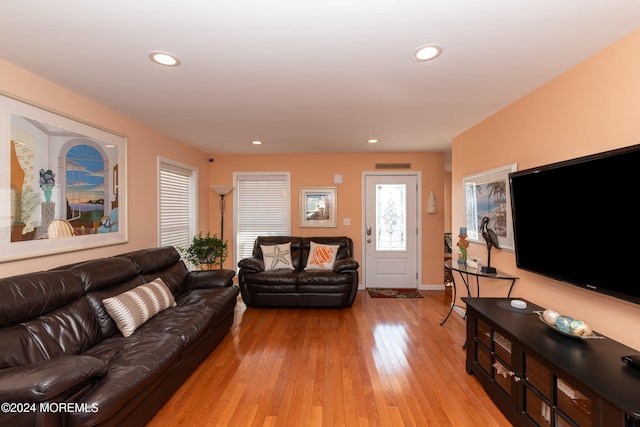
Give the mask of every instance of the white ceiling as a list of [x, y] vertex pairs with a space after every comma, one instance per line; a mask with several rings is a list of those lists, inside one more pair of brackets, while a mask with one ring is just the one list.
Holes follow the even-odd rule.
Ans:
[[[639, 27], [640, 23], [640, 0], [312, 0], [122, 0], [100, 1], [74, 0], [0, 0], [0, 58], [39, 75], [209, 153], [257, 153], [433, 151], [448, 151], [453, 137]], [[434, 62], [418, 63], [410, 57], [417, 47], [430, 43], [441, 44], [445, 52]], [[177, 54], [183, 65], [174, 69], [150, 63], [147, 54], [155, 49]], [[365, 142], [372, 137], [381, 140], [375, 147]], [[253, 139], [265, 141], [260, 147], [250, 145]]]

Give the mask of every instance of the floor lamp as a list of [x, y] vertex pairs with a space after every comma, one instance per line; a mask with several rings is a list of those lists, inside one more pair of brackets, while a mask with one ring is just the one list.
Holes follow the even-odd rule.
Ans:
[[[233, 186], [223, 185], [214, 185], [210, 187], [220, 196], [220, 212], [221, 216], [220, 225], [220, 239], [224, 244], [224, 220], [225, 200], [225, 196], [231, 192], [234, 188]], [[223, 260], [221, 257], [220, 264], [220, 269], [224, 268], [223, 267]]]

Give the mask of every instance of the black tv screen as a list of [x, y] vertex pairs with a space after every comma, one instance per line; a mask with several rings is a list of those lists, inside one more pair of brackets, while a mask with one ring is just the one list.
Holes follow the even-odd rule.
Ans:
[[509, 177], [516, 262], [519, 268], [602, 293], [640, 304], [640, 280], [635, 272], [640, 251], [637, 223], [640, 219], [639, 192], [636, 186], [640, 180], [640, 145], [615, 150], [511, 173]]

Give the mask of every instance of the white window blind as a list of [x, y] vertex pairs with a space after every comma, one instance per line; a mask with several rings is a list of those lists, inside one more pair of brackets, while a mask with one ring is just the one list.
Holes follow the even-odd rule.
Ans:
[[235, 223], [236, 236], [235, 241], [236, 245], [236, 262], [251, 255], [255, 239], [259, 236], [272, 235], [290, 235], [290, 192], [289, 173], [258, 174], [238, 173], [235, 176], [235, 204], [236, 208]]
[[159, 246], [165, 246], [188, 247], [195, 232], [196, 212], [195, 196], [196, 192], [196, 171], [187, 167], [180, 166], [162, 160], [160, 164], [159, 227]]

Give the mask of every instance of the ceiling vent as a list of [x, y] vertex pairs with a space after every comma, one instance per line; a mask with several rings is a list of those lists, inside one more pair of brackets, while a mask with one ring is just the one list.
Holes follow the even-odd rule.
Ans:
[[410, 169], [411, 167], [411, 163], [376, 163], [375, 166], [376, 169]]

